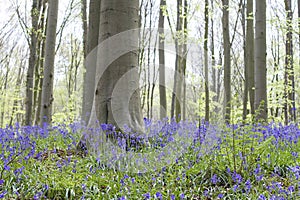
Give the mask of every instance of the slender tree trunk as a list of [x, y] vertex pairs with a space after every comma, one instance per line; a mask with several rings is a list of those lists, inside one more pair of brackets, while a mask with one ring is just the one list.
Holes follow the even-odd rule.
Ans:
[[242, 18], [241, 20], [243, 32], [243, 38], [244, 62], [244, 83], [243, 106], [243, 120], [246, 120], [247, 114], [248, 95], [249, 89], [249, 77], [248, 72], [249, 72], [247, 64], [247, 59], [246, 42], [246, 28], [245, 24], [246, 20], [245, 15], [245, 1], [242, 5]]
[[255, 88], [254, 81], [254, 30], [253, 21], [254, 17], [253, 12], [253, 0], [247, 0], [247, 9], [246, 13], [247, 19], [246, 18], [247, 23], [246, 28], [246, 50], [245, 48], [246, 54], [246, 61], [245, 59], [246, 65], [246, 69], [248, 73], [248, 87], [250, 104], [250, 111], [253, 116], [255, 112], [254, 103], [255, 96], [254, 98], [254, 86]]
[[[182, 10], [183, 12], [182, 5], [182, 0], [177, 0], [177, 25], [176, 30], [179, 36], [175, 39], [176, 58], [175, 63], [175, 69], [174, 86], [172, 98], [172, 103], [173, 113], [175, 109], [175, 119], [176, 118], [178, 122], [181, 118], [181, 111], [182, 85], [182, 45], [180, 39], [182, 37], [183, 33], [183, 28], [182, 23], [183, 25], [182, 14]], [[174, 115], [173, 116], [171, 112], [171, 117], [173, 117]]]
[[87, 36], [88, 32], [87, 15], [87, 0], [81, 0], [81, 8], [82, 22], [83, 36], [82, 34], [83, 44], [83, 48], [84, 58], [86, 58], [87, 54]]
[[224, 79], [225, 99], [225, 121], [230, 124], [231, 110], [231, 71], [230, 52], [230, 45], [229, 26], [229, 1], [227, 0], [222, 0], [223, 6], [223, 15], [222, 19], [223, 33], [224, 56]]
[[[95, 90], [95, 81], [96, 67], [97, 63], [96, 59], [88, 59], [89, 63], [85, 62], [85, 70], [86, 68], [84, 79], [83, 97], [82, 108], [82, 117], [83, 121], [87, 124], [90, 117]], [[88, 35], [87, 44], [87, 52], [88, 56], [92, 57], [96, 57], [97, 51], [98, 50], [94, 48], [97, 47], [99, 38], [100, 16], [101, 0], [90, 0], [89, 11]]]
[[255, 20], [256, 24], [255, 27], [255, 63], [255, 109], [257, 113], [256, 116], [258, 120], [267, 121], [267, 101], [266, 70], [266, 0], [256, 0], [256, 11]]
[[34, 72], [35, 66], [37, 62], [36, 61], [37, 38], [38, 24], [38, 20], [40, 8], [39, 1], [37, 0], [33, 0], [32, 2], [31, 17], [32, 28], [30, 34], [30, 48], [29, 46], [30, 52], [28, 66], [27, 73], [26, 86], [26, 90], [25, 111], [25, 125], [30, 125], [32, 124], [33, 104], [33, 99], [34, 79]]
[[16, 83], [14, 95], [14, 99], [15, 98], [13, 102], [12, 112], [10, 118], [9, 126], [12, 126], [13, 124], [14, 119], [15, 117], [15, 113], [17, 109], [19, 100], [20, 88], [20, 87], [22, 83], [22, 74], [23, 62], [21, 61], [18, 71], [18, 73]]
[[161, 0], [160, 3], [159, 23], [159, 83], [160, 103], [160, 119], [162, 119], [166, 117], [167, 115], [167, 106], [165, 82], [165, 61], [164, 40], [164, 24], [165, 18], [163, 12], [163, 7], [166, 6], [166, 2], [165, 0]]
[[183, 72], [183, 93], [182, 111], [182, 119], [185, 120], [186, 120], [186, 75], [187, 57], [187, 47], [188, 27], [188, 4], [187, 0], [184, 0], [184, 10], [183, 8], [184, 16], [183, 29], [184, 39], [184, 43], [182, 48], [183, 54], [182, 62]]
[[289, 121], [294, 121], [296, 120], [295, 109], [295, 89], [294, 78], [293, 57], [293, 53], [292, 26], [292, 9], [291, 0], [285, 0], [286, 21], [287, 32], [286, 33], [286, 42], [285, 46], [286, 46], [285, 68], [285, 102], [284, 106], [285, 124], [287, 125]]
[[208, 0], [205, 0], [205, 9], [204, 13], [205, 17], [205, 25], [204, 42], [204, 62], [205, 80], [205, 121], [209, 122], [209, 114], [210, 110], [209, 103], [209, 90], [208, 65], [208, 24], [209, 20], [208, 15]]
[[[178, 74], [180, 74], [180, 67], [179, 65], [180, 61], [179, 54], [181, 53], [180, 50], [181, 50], [179, 44], [177, 36], [175, 39], [175, 46], [176, 54], [175, 67], [174, 84], [173, 89], [171, 107], [171, 117], [173, 117], [177, 118], [179, 116], [176, 116], [178, 113], [175, 112], [176, 107], [176, 106], [179, 107], [180, 105], [176, 105], [176, 103], [179, 104], [178, 97], [179, 99], [178, 88], [178, 78], [179, 80]], [[181, 12], [182, 0], [177, 0], [177, 23], [176, 30], [178, 34], [180, 30], [181, 32]], [[174, 117], [174, 113], [175, 113], [175, 115]]]
[[[217, 97], [216, 90], [217, 86], [216, 73], [216, 62], [215, 53], [214, 32], [214, 20], [212, 16], [211, 18], [211, 38], [211, 52], [212, 70], [212, 90], [214, 94], [213, 99], [214, 102], [217, 102]], [[211, 6], [212, 14], [214, 11], [214, 2], [215, 1], [211, 0]], [[215, 110], [216, 112], [216, 109]]]
[[55, 53], [56, 35], [57, 22], [58, 8], [58, 0], [51, 0], [49, 3], [49, 10], [47, 20], [47, 28], [46, 39], [45, 52], [44, 73], [43, 84], [42, 88], [41, 117], [41, 124], [42, 126], [44, 122], [48, 123], [51, 123], [52, 109], [52, 104], [54, 99], [53, 96], [53, 90], [54, 68]]

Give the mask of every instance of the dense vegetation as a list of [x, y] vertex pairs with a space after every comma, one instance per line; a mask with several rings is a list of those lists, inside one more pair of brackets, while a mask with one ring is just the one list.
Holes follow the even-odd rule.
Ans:
[[155, 123], [145, 119], [147, 128], [154, 133], [151, 142], [151, 148], [162, 148], [169, 141], [170, 136], [178, 134], [178, 130], [185, 130], [193, 133], [193, 141], [187, 151], [173, 163], [158, 170], [144, 173], [130, 173], [109, 168], [93, 155], [80, 153], [75, 151], [76, 144], [86, 128], [79, 123], [57, 125], [52, 127], [26, 126], [22, 127], [17, 124], [13, 127], [7, 127], [0, 130], [1, 137], [0, 197], [7, 199], [93, 199], [297, 199], [300, 195], [300, 179], [299, 154], [300, 146], [299, 142], [300, 130], [297, 125], [284, 126], [280, 124], [256, 125], [238, 125], [228, 126], [200, 124], [196, 126], [192, 123], [183, 122], [177, 123], [171, 119]]

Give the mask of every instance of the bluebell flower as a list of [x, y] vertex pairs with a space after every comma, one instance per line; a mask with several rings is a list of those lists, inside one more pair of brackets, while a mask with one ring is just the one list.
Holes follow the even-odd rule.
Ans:
[[266, 197], [262, 194], [260, 194], [258, 198], [258, 200], [266, 200]]
[[184, 193], [181, 193], [179, 197], [181, 198], [179, 199], [184, 199], [185, 197]]
[[251, 187], [251, 183], [249, 179], [245, 182], [245, 189], [248, 194], [249, 192], [250, 191], [252, 186]]
[[215, 184], [219, 182], [218, 176], [215, 174], [214, 174], [211, 179], [212, 184]]
[[220, 193], [218, 196], [219, 199], [222, 199], [224, 196], [224, 194]]
[[159, 192], [156, 193], [156, 198], [161, 199], [163, 199], [163, 197], [161, 193]]
[[175, 195], [173, 194], [170, 195], [171, 200], [175, 200]]
[[150, 193], [145, 193], [147, 194], [143, 194], [144, 198], [146, 199], [150, 199], [151, 197]]
[[3, 191], [0, 195], [0, 198], [4, 198], [7, 193], [7, 191]]

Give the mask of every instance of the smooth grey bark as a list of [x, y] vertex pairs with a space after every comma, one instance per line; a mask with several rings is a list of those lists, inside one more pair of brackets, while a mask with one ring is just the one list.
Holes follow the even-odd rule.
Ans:
[[165, 18], [163, 12], [164, 6], [166, 6], [166, 2], [165, 0], [161, 0], [160, 3], [159, 23], [159, 84], [160, 104], [160, 119], [167, 117], [167, 102], [166, 97], [165, 78], [165, 59], [164, 42], [165, 44], [164, 37], [164, 26]]
[[[95, 111], [96, 116], [99, 123], [106, 123], [115, 125], [118, 128], [123, 128], [122, 126], [127, 125], [134, 132], [142, 132], [142, 116], [140, 102], [138, 64], [138, 39], [139, 35], [138, 31], [131, 31], [139, 27], [139, 0], [125, 0], [121, 1], [115, 0], [102, 0], [101, 3], [100, 29], [99, 34], [99, 44], [104, 41], [109, 41], [110, 38], [118, 34], [130, 30], [130, 34], [130, 38], [125, 37], [126, 33], [124, 33], [124, 38], [122, 37], [120, 42], [127, 44], [135, 50], [128, 52], [117, 58], [108, 66], [103, 65], [111, 56], [109, 49], [103, 51], [101, 57], [98, 56], [97, 67], [101, 70], [105, 70], [101, 77], [97, 77], [96, 90], [94, 99]], [[130, 101], [126, 102], [129, 97]], [[119, 120], [115, 120], [117, 116]]]
[[[180, 43], [178, 36], [176, 36], [175, 41], [176, 56], [175, 63], [175, 67], [174, 82], [172, 98], [171, 107], [171, 117], [174, 117], [177, 119], [178, 122], [181, 118], [180, 113], [181, 115], [181, 107], [180, 103], [182, 90], [181, 84], [182, 86], [182, 81], [180, 76], [182, 75], [182, 56], [181, 58], [182, 52], [182, 46]], [[182, 35], [182, 20], [182, 0], [177, 0], [177, 20], [176, 31], [180, 38]], [[175, 116], [174, 116], [174, 112], [175, 112]]]
[[[212, 90], [215, 94], [216, 93], [217, 84], [216, 77], [216, 71], [217, 71], [215, 67], [216, 63], [215, 52], [214, 33], [214, 20], [212, 16], [211, 19], [211, 28], [210, 32], [211, 46], [211, 53], [212, 69]], [[215, 1], [211, 0], [211, 12], [214, 12], [214, 2]], [[217, 101], [216, 94], [214, 95], [213, 100], [216, 101]]]
[[52, 0], [50, 1], [49, 2], [49, 7], [47, 21], [46, 41], [45, 48], [45, 54], [43, 83], [42, 86], [41, 112], [41, 114], [40, 121], [42, 126], [44, 122], [48, 123], [51, 123], [52, 107], [53, 99], [54, 101], [53, 94], [53, 89], [54, 67], [55, 54], [56, 34], [57, 25], [58, 7], [58, 0]]
[[222, 0], [222, 9], [223, 13], [222, 20], [223, 36], [224, 54], [224, 80], [225, 100], [225, 121], [230, 124], [231, 114], [231, 70], [230, 51], [230, 45], [229, 26], [229, 1], [227, 0]]
[[[87, 124], [90, 117], [95, 90], [95, 85], [96, 65], [96, 59], [89, 59], [89, 63], [85, 63], [85, 68], [86, 68], [84, 76], [83, 96], [82, 109], [82, 120]], [[87, 48], [87, 55], [92, 52], [92, 51], [98, 44], [99, 36], [100, 20], [100, 16], [101, 0], [91, 0], [89, 6], [89, 21], [88, 25]], [[98, 51], [94, 51], [95, 54]]]
[[247, 77], [248, 79], [248, 87], [247, 89], [249, 93], [250, 109], [251, 114], [254, 115], [255, 111], [254, 104], [254, 98], [255, 100], [254, 93], [254, 87], [255, 89], [254, 80], [254, 29], [253, 22], [254, 18], [253, 11], [253, 0], [247, 0], [246, 17], [247, 15], [246, 22], [247, 20], [246, 27], [246, 45], [245, 50], [246, 52], [245, 69], [248, 75]]
[[254, 51], [255, 59], [254, 61], [255, 65], [255, 108], [257, 120], [267, 121], [267, 92], [266, 77], [267, 73], [266, 64], [266, 0], [256, 0], [255, 27], [255, 53]]
[[26, 90], [25, 111], [25, 125], [31, 125], [32, 123], [33, 109], [33, 103], [34, 77], [34, 72], [35, 66], [37, 63], [37, 37], [38, 25], [38, 21], [40, 10], [40, 2], [37, 0], [33, 0], [32, 2], [31, 15], [31, 25], [30, 38], [29, 51], [30, 49], [29, 57], [27, 73], [26, 82]]
[[285, 124], [287, 125], [289, 121], [295, 121], [296, 119], [295, 104], [295, 81], [294, 77], [293, 56], [293, 42], [292, 34], [293, 29], [292, 24], [293, 17], [292, 14], [292, 4], [291, 0], [285, 0], [286, 22], [286, 28], [287, 26], [286, 35], [286, 42], [285, 46], [286, 50], [285, 63], [285, 101], [284, 106]]
[[209, 104], [209, 85], [208, 68], [208, 26], [209, 22], [208, 9], [208, 0], [205, 0], [205, 7], [204, 11], [205, 19], [205, 25], [204, 42], [204, 63], [205, 81], [205, 121], [208, 122], [209, 122], [210, 107]]

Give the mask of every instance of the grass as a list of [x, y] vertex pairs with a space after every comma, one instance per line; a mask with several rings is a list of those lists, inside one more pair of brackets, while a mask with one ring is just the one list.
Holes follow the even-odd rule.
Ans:
[[[51, 127], [22, 127], [17, 124], [13, 127], [0, 128], [0, 198], [11, 199], [300, 199], [300, 175], [299, 158], [300, 146], [299, 142], [300, 131], [297, 125], [284, 126], [280, 124], [270, 124], [266, 126], [256, 125], [209, 126], [205, 124], [198, 125], [182, 122], [176, 124], [173, 120], [154, 123], [147, 121], [146, 128], [151, 136], [150, 146], [134, 149], [140, 152], [148, 152], [164, 148], [168, 143], [172, 143], [174, 137], [182, 132], [188, 132], [192, 134], [192, 142], [183, 154], [179, 156], [171, 163], [155, 170], [149, 170], [143, 173], [121, 171], [108, 167], [97, 156], [80, 154], [74, 150], [79, 139], [86, 129], [78, 123], [67, 125], [61, 124]], [[125, 136], [130, 143], [139, 144], [131, 138]], [[115, 134], [115, 129], [107, 130], [111, 134]], [[121, 148], [124, 144], [117, 143]]]

